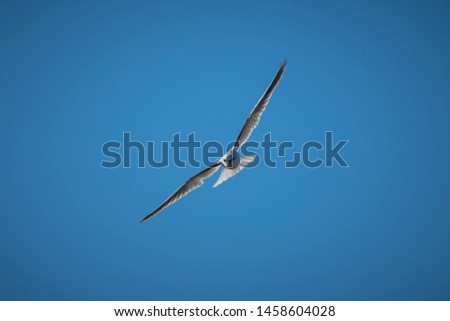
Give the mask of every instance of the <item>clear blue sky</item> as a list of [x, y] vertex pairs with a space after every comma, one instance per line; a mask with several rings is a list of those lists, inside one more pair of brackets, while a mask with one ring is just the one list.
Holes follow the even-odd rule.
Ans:
[[[450, 300], [450, 176], [449, 165], [450, 75], [450, 9], [446, 1], [133, 1], [87, 2], [47, 1], [2, 1], [0, 8], [0, 111], [1, 149], [0, 300], [444, 300]], [[214, 140], [226, 143], [235, 138], [249, 112], [286, 56], [290, 60], [285, 73], [252, 139], [257, 140], [270, 131], [274, 140], [292, 140], [298, 148], [308, 140], [323, 141], [325, 131], [333, 131], [336, 139], [350, 140], [342, 152], [351, 167], [276, 169], [261, 166], [247, 170], [213, 190], [214, 179], [143, 225], [136, 223], [198, 169], [173, 167], [161, 168], [101, 169], [101, 146], [107, 140], [120, 140], [123, 132], [131, 132], [134, 140], [168, 141], [177, 131], [184, 137], [193, 131], [201, 141]]]

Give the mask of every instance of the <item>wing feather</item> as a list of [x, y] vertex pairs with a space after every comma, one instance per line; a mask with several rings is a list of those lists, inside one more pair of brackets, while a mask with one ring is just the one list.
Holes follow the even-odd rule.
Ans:
[[273, 92], [277, 86], [284, 72], [287, 61], [286, 58], [282, 63], [275, 76], [271, 83], [257, 103], [248, 117], [245, 122], [234, 144], [234, 147], [237, 148], [241, 147], [248, 139], [253, 131], [259, 123], [261, 116], [265, 109], [271, 97]]
[[203, 180], [209, 177], [215, 173], [218, 169], [221, 163], [215, 163], [215, 164], [203, 170], [189, 179], [170, 196], [157, 208], [152, 212], [145, 216], [140, 222], [141, 223], [157, 214], [170, 205], [174, 203], [192, 191], [204, 184]]

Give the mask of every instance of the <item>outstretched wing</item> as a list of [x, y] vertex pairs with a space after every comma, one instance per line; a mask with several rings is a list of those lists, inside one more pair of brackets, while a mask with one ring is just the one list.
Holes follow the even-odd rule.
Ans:
[[260, 120], [262, 114], [265, 110], [271, 96], [281, 78], [288, 60], [285, 59], [281, 64], [279, 69], [271, 83], [257, 103], [249, 116], [246, 120], [244, 125], [239, 134], [234, 144], [234, 147], [237, 148], [241, 147], [248, 139], [254, 129], [258, 124]]
[[204, 184], [203, 180], [209, 177], [215, 173], [218, 169], [221, 163], [216, 163], [209, 167], [208, 167], [189, 179], [180, 187], [167, 199], [156, 209], [152, 212], [144, 217], [140, 222], [141, 223], [157, 214], [170, 205], [174, 203], [186, 195], [190, 192]]

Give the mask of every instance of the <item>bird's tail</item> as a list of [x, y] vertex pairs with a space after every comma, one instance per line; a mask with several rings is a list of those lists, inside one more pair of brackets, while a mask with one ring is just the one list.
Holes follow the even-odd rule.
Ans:
[[244, 156], [243, 154], [240, 158], [240, 165], [234, 169], [230, 168], [223, 167], [223, 168], [220, 175], [218, 179], [212, 187], [216, 187], [228, 179], [232, 177], [238, 173], [246, 166], [252, 162], [256, 156], [257, 155]]

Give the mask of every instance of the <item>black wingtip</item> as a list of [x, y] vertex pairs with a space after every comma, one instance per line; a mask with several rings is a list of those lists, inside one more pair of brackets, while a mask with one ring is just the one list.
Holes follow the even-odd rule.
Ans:
[[152, 216], [150, 213], [149, 215], [147, 215], [138, 222], [140, 224], [141, 224]]
[[281, 62], [280, 67], [281, 68], [283, 68], [287, 65], [288, 61], [287, 57]]

